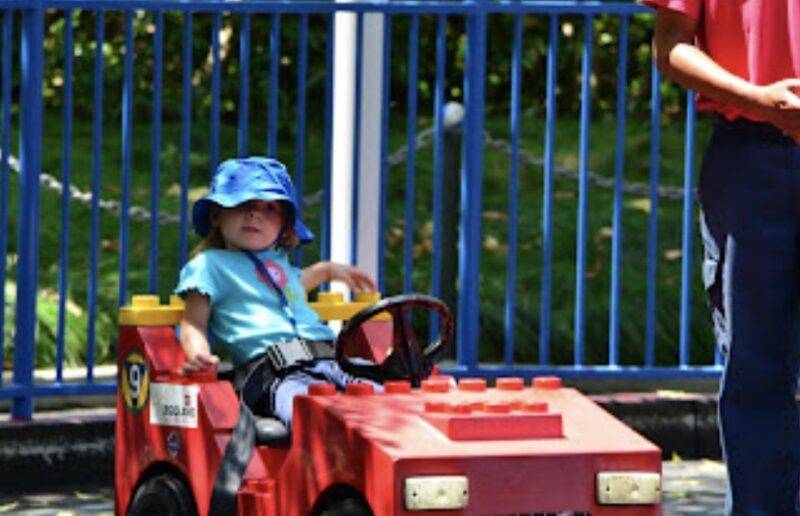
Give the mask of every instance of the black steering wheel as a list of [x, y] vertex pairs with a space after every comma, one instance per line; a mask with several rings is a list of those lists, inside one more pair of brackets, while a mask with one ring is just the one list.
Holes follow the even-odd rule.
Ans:
[[[414, 387], [418, 387], [422, 379], [427, 377], [447, 346], [452, 341], [454, 330], [454, 321], [451, 312], [443, 302], [433, 297], [422, 294], [407, 294], [386, 298], [356, 314], [343, 327], [336, 339], [336, 358], [342, 369], [350, 374], [380, 382], [388, 380], [409, 380]], [[381, 314], [388, 314], [391, 319], [391, 343], [383, 343], [388, 349], [386, 356], [380, 363], [367, 360], [352, 360], [348, 352], [360, 342], [367, 345], [364, 324], [377, 318]], [[420, 343], [413, 327], [412, 312], [419, 322], [428, 325], [431, 318], [438, 316], [438, 335], [429, 335], [428, 342]]]

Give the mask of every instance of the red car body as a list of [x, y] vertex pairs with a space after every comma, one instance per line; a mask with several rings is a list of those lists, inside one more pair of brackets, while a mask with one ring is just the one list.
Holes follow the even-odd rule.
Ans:
[[[236, 497], [238, 514], [289, 515], [310, 514], [320, 496], [333, 486], [347, 486], [361, 493], [375, 515], [435, 514], [588, 513], [595, 515], [661, 515], [659, 503], [612, 505], [601, 503], [604, 490], [618, 489], [619, 483], [601, 484], [600, 473], [661, 476], [661, 451], [575, 390], [562, 387], [558, 378], [538, 378], [526, 387], [521, 379], [498, 379], [490, 389], [482, 379], [462, 379], [457, 385], [449, 377], [431, 377], [415, 390], [406, 382], [387, 382], [384, 392], [375, 392], [369, 385], [356, 385], [341, 393], [326, 384], [314, 386], [309, 394], [295, 400], [291, 444], [284, 447], [257, 446]], [[185, 359], [172, 324], [120, 324], [119, 347], [120, 388], [117, 397], [115, 472], [115, 513], [126, 514], [137, 487], [157, 473], [174, 475], [189, 488], [199, 514], [207, 514], [215, 476], [239, 413], [239, 400], [230, 382], [209, 374], [189, 378], [177, 372]], [[408, 478], [466, 478], [462, 507], [451, 509], [410, 510]], [[639, 486], [632, 486], [634, 500]]]

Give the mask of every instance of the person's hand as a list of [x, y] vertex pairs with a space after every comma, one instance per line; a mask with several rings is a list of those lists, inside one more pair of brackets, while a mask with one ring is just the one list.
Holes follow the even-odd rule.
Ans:
[[800, 144], [800, 95], [800, 79], [786, 79], [768, 85], [757, 86], [754, 98], [760, 109], [762, 115], [771, 123], [796, 142]]
[[376, 291], [376, 285], [373, 279], [365, 273], [354, 267], [342, 264], [329, 262], [329, 279], [343, 282], [353, 291]]
[[211, 353], [199, 352], [184, 363], [181, 369], [181, 374], [188, 375], [197, 372], [215, 369], [219, 363], [219, 357]]

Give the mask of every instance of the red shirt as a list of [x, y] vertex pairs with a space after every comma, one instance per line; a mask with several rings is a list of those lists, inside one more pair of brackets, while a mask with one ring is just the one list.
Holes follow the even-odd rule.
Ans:
[[[662, 7], [683, 13], [699, 21], [697, 40], [697, 45], [726, 70], [757, 85], [765, 85], [784, 79], [800, 77], [800, 1], [796, 0], [642, 0], [644, 4], [654, 7]], [[698, 109], [722, 113], [728, 119], [744, 116], [737, 108], [700, 96], [698, 100]]]

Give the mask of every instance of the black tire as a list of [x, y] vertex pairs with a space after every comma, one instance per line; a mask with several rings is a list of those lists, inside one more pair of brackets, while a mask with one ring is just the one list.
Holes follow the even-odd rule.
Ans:
[[174, 474], [161, 474], [151, 478], [139, 486], [134, 495], [128, 511], [129, 516], [148, 516], [152, 515], [179, 516], [193, 516], [197, 514], [195, 503], [190, 490], [186, 484]]
[[367, 503], [361, 497], [350, 497], [337, 500], [330, 505], [319, 512], [319, 516], [373, 516], [373, 513]]
[[312, 516], [374, 516], [367, 501], [359, 490], [351, 486], [343, 484], [338, 484], [330, 487], [321, 494], [312, 508], [311, 513]]

